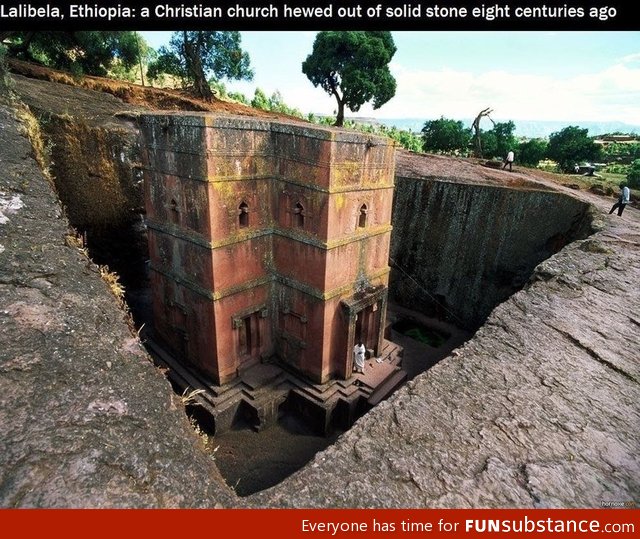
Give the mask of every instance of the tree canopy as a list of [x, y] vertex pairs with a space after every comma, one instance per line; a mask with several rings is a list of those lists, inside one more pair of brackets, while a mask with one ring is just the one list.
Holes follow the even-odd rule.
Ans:
[[631, 164], [627, 175], [627, 179], [629, 187], [634, 188], [640, 188], [640, 159], [635, 159]]
[[312, 52], [302, 64], [302, 71], [316, 87], [319, 86], [337, 99], [338, 108], [335, 125], [342, 126], [344, 122], [344, 107], [354, 112], [358, 111], [364, 103], [372, 101], [374, 110], [380, 107], [395, 95], [396, 82], [389, 69], [388, 65], [396, 51], [391, 33], [387, 31], [323, 31], [316, 35]]
[[552, 133], [549, 138], [548, 148], [547, 153], [548, 157], [556, 161], [562, 171], [567, 172], [574, 170], [575, 164], [585, 160], [590, 161], [598, 159], [601, 151], [599, 147], [588, 135], [588, 129], [583, 129], [577, 126], [568, 126], [560, 131]]
[[517, 154], [518, 152], [518, 160], [522, 165], [536, 167], [539, 163], [539, 162], [545, 158], [547, 151], [547, 141], [542, 139], [532, 139], [525, 142], [521, 142], [518, 147]]
[[240, 80], [251, 80], [253, 76], [248, 53], [242, 50], [240, 33], [236, 31], [181, 31], [172, 33], [169, 47], [160, 47], [157, 60], [149, 65], [148, 76], [153, 79], [164, 73], [179, 77], [185, 85], [192, 84], [197, 94], [206, 99], [212, 99], [213, 93], [208, 82], [208, 77], [217, 80], [222, 78]]
[[139, 54], [140, 39], [135, 32], [127, 31], [116, 32], [92, 31], [57, 32], [52, 31], [32, 32], [14, 32], [9, 35], [8, 54], [12, 56], [29, 61], [40, 63], [49, 67], [77, 72], [90, 75], [105, 76], [117, 59], [127, 70], [132, 67], [138, 62]]
[[465, 151], [470, 144], [472, 133], [470, 128], [465, 128], [463, 122], [442, 117], [439, 119], [426, 121], [422, 129], [423, 147], [424, 152], [433, 152], [452, 153], [458, 151]]
[[517, 146], [517, 141], [514, 135], [515, 125], [513, 121], [496, 122], [491, 130], [485, 131], [481, 131], [480, 136], [482, 143], [482, 148], [483, 156], [491, 158], [496, 157], [505, 157], [509, 151], [513, 151]]

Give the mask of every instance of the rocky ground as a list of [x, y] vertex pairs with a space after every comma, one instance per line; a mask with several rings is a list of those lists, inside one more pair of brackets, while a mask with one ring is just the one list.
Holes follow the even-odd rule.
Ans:
[[[538, 266], [527, 287], [497, 307], [474, 338], [436, 366], [409, 382], [299, 471], [275, 487], [242, 499], [224, 484], [213, 458], [186, 420], [182, 406], [159, 371], [153, 367], [95, 266], [69, 240], [67, 224], [53, 190], [37, 165], [11, 105], [0, 106], [0, 431], [0, 507], [599, 507], [603, 501], [638, 501], [640, 490], [640, 253], [640, 212], [629, 206], [622, 217], [606, 215], [614, 199], [565, 190], [596, 205], [601, 230], [586, 240], [573, 243]], [[515, 172], [490, 171], [510, 182], [534, 180], [521, 168]], [[436, 167], [454, 175], [454, 160]]]
[[[8, 62], [11, 72], [21, 78], [29, 78], [40, 93], [43, 87], [34, 81], [45, 81], [53, 84], [57, 87], [56, 94], [61, 91], [62, 95], [57, 98], [62, 103], [50, 102], [49, 106], [57, 107], [64, 106], [66, 99], [71, 99], [72, 88], [98, 93], [104, 99], [106, 95], [114, 96], [120, 102], [123, 109], [132, 109], [141, 108], [153, 110], [206, 111], [228, 114], [258, 116], [266, 118], [288, 118], [288, 116], [256, 109], [236, 102], [214, 99], [210, 102], [197, 99], [185, 92], [169, 89], [162, 89], [125, 82], [107, 78], [86, 76], [74, 79], [69, 73], [48, 68], [19, 60], [11, 59]], [[108, 96], [104, 107], [94, 99], [86, 99], [79, 107], [91, 107], [88, 116], [86, 110], [84, 116], [92, 117], [95, 113], [93, 109], [104, 110], [112, 101]], [[77, 109], [69, 108], [68, 113], [73, 114], [79, 113]], [[61, 86], [67, 87], [66, 91]]]
[[68, 224], [53, 190], [33, 158], [32, 147], [11, 107], [0, 105], [0, 431], [0, 507], [208, 507], [234, 504], [235, 496], [225, 486], [212, 459], [203, 451], [202, 444], [187, 421], [183, 408], [160, 372], [150, 362], [98, 270], [75, 245], [69, 234]]

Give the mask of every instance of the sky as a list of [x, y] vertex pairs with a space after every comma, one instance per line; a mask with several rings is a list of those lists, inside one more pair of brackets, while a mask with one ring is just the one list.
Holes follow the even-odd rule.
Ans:
[[[619, 121], [640, 126], [640, 32], [461, 32], [392, 32], [397, 50], [389, 67], [397, 82], [396, 96], [376, 111], [367, 103], [356, 114], [346, 111], [346, 115], [379, 118], [469, 119], [488, 106], [493, 108], [493, 120]], [[241, 32], [243, 49], [249, 53], [255, 74], [252, 82], [224, 82], [229, 90], [243, 92], [250, 100], [258, 86], [268, 95], [278, 90], [287, 105], [300, 109], [303, 113], [334, 114], [336, 109], [335, 99], [313, 85], [301, 71], [301, 65], [312, 49], [316, 32], [281, 31], [277, 32]], [[154, 49], [169, 42], [171, 32], [140, 32]]]

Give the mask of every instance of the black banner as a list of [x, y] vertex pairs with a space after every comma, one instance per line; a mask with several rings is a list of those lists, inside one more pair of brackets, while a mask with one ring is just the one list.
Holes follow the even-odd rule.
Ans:
[[150, 0], [90, 1], [85, 3], [70, 1], [0, 1], [0, 33], [8, 30], [315, 30], [504, 30], [637, 30], [639, 26], [633, 2], [609, 1], [561, 2], [553, 1], [471, 2], [463, 0], [427, 1], [367, 0], [304, 1], [300, 0], [242, 0], [228, 1]]

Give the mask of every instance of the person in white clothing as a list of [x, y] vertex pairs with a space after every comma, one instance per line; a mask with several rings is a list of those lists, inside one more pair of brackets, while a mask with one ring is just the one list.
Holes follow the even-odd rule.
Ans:
[[503, 168], [504, 170], [508, 164], [509, 170], [512, 171], [512, 166], [515, 156], [514, 157], [514, 152], [510, 150], [507, 154], [507, 155], [504, 161]]
[[630, 201], [630, 189], [624, 183], [620, 183], [620, 192], [619, 196], [618, 201], [614, 204], [609, 212], [611, 215], [616, 209], [618, 210], [617, 215], [621, 216], [626, 206]]
[[360, 338], [354, 347], [353, 351], [354, 357], [354, 371], [360, 373], [364, 374], [365, 357], [366, 351], [365, 347]]

